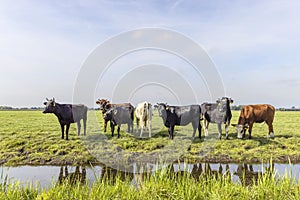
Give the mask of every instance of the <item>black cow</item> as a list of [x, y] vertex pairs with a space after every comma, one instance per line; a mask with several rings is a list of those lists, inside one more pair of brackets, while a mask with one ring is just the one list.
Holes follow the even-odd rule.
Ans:
[[158, 113], [159, 111], [159, 116], [162, 117], [164, 125], [169, 128], [168, 129], [169, 135], [170, 140], [174, 138], [174, 129], [175, 125], [182, 126], [189, 125], [187, 124], [192, 123], [193, 129], [193, 139], [195, 136], [196, 130], [198, 127], [199, 137], [200, 139], [201, 137], [201, 127], [200, 120], [201, 110], [200, 105], [177, 106], [170, 106], [166, 104], [162, 103], [157, 103]]
[[114, 129], [117, 124], [118, 128], [118, 139], [120, 136], [120, 130], [121, 124], [127, 124], [128, 126], [128, 132], [130, 132], [130, 126], [131, 128], [131, 133], [133, 133], [133, 129], [134, 113], [134, 109], [131, 105], [131, 107], [125, 106], [118, 106], [120, 107], [116, 107], [112, 108], [105, 113], [104, 120], [106, 121], [110, 121], [110, 122], [112, 137], [114, 136]]
[[[121, 106], [125, 106], [133, 108], [133, 106], [129, 103], [114, 104], [110, 103], [111, 102], [106, 99], [99, 99], [95, 102], [100, 106], [100, 111], [101, 109], [103, 117], [105, 116], [105, 112], [106, 112], [112, 108]], [[104, 132], [106, 132], [107, 126], [108, 121], [104, 120]], [[134, 109], [132, 109], [132, 112], [134, 112]], [[129, 126], [128, 128], [128, 132], [130, 132], [129, 130]]]
[[216, 103], [205, 103], [201, 104], [201, 109], [204, 120], [204, 126], [205, 136], [208, 136], [208, 126], [210, 122], [213, 123], [217, 123], [219, 135], [219, 139], [221, 139], [222, 131], [222, 127], [220, 126], [224, 123], [225, 124], [226, 138], [227, 140], [228, 138], [228, 130], [232, 116], [230, 107], [230, 103], [233, 103], [233, 100], [231, 98], [223, 97], [222, 98], [217, 100]]
[[77, 123], [78, 131], [78, 135], [80, 135], [80, 129], [81, 127], [80, 120], [83, 119], [84, 131], [84, 135], [86, 135], [86, 129], [87, 113], [88, 109], [85, 105], [81, 104], [60, 104], [56, 102], [54, 98], [50, 100], [46, 98], [47, 102], [44, 102], [44, 105], [46, 105], [46, 107], [43, 113], [54, 113], [57, 117], [60, 124], [61, 125], [62, 139], [64, 139], [64, 126], [66, 126], [66, 140], [68, 140], [68, 134], [69, 128], [71, 123]]

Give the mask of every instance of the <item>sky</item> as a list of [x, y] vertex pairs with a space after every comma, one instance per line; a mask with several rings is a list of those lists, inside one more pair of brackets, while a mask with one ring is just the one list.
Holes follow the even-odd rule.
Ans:
[[[220, 92], [220, 97], [225, 95], [233, 98], [236, 105], [263, 103], [269, 103], [279, 107], [300, 107], [300, 59], [299, 55], [300, 45], [300, 2], [296, 0], [282, 1], [249, 0], [241, 1], [211, 1], [181, 0], [177, 1], [165, 0], [127, 1], [123, 0], [77, 1], [66, 0], [40, 1], [29, 0], [11, 1], [0, 0], [0, 105], [19, 107], [43, 106], [46, 97], [50, 98], [55, 97], [56, 101], [66, 103], [73, 102], [74, 89], [78, 78], [84, 64], [89, 57], [97, 48], [110, 39], [132, 30], [147, 28], [159, 28], [177, 32], [191, 39], [203, 49], [214, 64], [222, 80], [224, 93]], [[162, 71], [156, 72], [164, 79], [163, 66], [167, 66], [175, 75], [165, 74], [171, 86], [175, 83], [182, 85], [179, 81], [174, 80], [179, 73], [181, 81], [188, 83], [200, 96], [195, 103], [200, 103], [211, 100], [205, 84], [205, 77], [195, 77], [191, 64], [185, 62], [177, 55], [172, 55], [168, 52], [142, 50], [138, 52], [133, 52], [113, 62], [105, 75], [99, 78], [93, 94], [93, 98], [113, 98], [109, 91], [101, 89], [103, 80], [108, 87], [119, 88], [118, 83], [127, 84], [122, 82], [124, 75], [120, 74], [120, 66], [126, 66], [124, 73], [130, 73], [136, 65], [140, 69], [145, 69], [141, 66], [150, 65], [156, 70], [158, 65], [162, 67]], [[131, 99], [135, 103], [149, 97], [152, 102], [165, 100], [172, 103], [172, 99], [177, 94], [168, 89], [168, 84], [163, 87], [158, 84], [147, 87], [147, 92], [136, 90]], [[108, 48], [118, 50], [118, 46]]]

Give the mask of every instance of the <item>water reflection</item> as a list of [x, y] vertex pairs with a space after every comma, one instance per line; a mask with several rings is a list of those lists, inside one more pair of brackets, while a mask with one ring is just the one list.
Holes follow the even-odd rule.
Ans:
[[234, 172], [234, 175], [237, 175], [239, 178], [241, 183], [246, 186], [257, 184], [258, 178], [261, 177], [265, 172], [265, 175], [272, 175], [274, 171], [274, 164], [269, 165], [264, 167], [264, 170], [260, 171], [255, 171], [252, 164], [247, 164], [243, 163], [245, 164], [238, 164], [238, 166], [236, 172]]
[[[2, 167], [2, 177], [0, 177], [0, 182], [3, 182], [5, 177], [7, 176], [10, 183], [18, 181], [23, 185], [29, 182], [35, 184], [39, 181], [40, 187], [49, 187], [54, 184], [61, 184], [68, 181], [72, 184], [78, 183], [83, 184], [88, 183], [90, 186], [95, 180], [104, 181], [109, 184], [115, 184], [116, 179], [119, 179], [123, 181], [128, 181], [137, 188], [142, 187], [143, 182], [159, 168], [156, 164], [147, 163], [146, 165], [134, 165], [130, 172], [119, 171], [115, 169], [105, 166], [69, 166], [30, 166], [8, 167]], [[234, 182], [239, 182], [246, 186], [257, 182], [257, 180], [263, 173], [276, 171], [276, 176], [280, 175], [284, 175], [288, 172], [294, 176], [295, 180], [298, 180], [299, 175], [300, 165], [276, 164], [271, 165], [269, 164], [226, 164], [202, 163], [190, 164], [176, 163], [174, 164], [161, 166], [169, 172], [169, 177], [177, 177], [184, 174], [193, 178], [198, 181], [202, 180], [201, 177], [208, 178], [214, 178], [218, 179], [227, 177]]]
[[105, 182], [110, 184], [114, 184], [117, 178], [123, 181], [128, 180], [132, 180], [134, 176], [134, 173], [122, 171], [118, 171], [117, 169], [111, 168], [107, 166], [103, 166], [105, 167], [102, 167], [100, 179], [101, 180], [105, 181]]
[[[61, 166], [58, 178], [58, 184], [62, 184], [67, 182], [68, 183], [74, 185], [78, 183], [85, 184], [86, 182], [86, 170], [85, 166], [79, 167], [81, 166], [76, 166], [75, 170], [74, 172], [70, 172], [70, 168], [68, 171], [68, 167], [70, 166]], [[81, 172], [80, 170], [81, 167]]]

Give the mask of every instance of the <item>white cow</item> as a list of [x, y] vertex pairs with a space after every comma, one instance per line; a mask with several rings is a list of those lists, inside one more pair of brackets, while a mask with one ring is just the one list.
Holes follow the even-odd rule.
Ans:
[[[152, 121], [152, 107], [150, 103], [146, 102], [143, 102], [138, 104], [135, 110], [135, 113], [137, 125], [137, 134], [139, 129], [139, 124], [141, 128], [140, 137], [142, 137], [144, 127], [146, 126], [148, 129], [149, 133], [149, 137], [151, 137]], [[140, 122], [142, 123], [139, 123]]]

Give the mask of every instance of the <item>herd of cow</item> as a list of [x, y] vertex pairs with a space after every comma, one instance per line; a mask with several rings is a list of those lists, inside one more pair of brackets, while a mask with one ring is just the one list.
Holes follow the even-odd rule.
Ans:
[[[133, 129], [134, 115], [136, 119], [136, 131], [138, 132], [140, 127], [140, 137], [142, 137], [144, 128], [147, 127], [150, 138], [151, 136], [153, 108], [158, 110], [158, 114], [162, 119], [164, 124], [168, 129], [170, 139], [174, 139], [174, 126], [185, 126], [191, 123], [193, 127], [193, 133], [192, 135], [193, 139], [198, 128], [199, 138], [201, 138], [201, 125], [200, 120], [203, 120], [205, 136], [208, 136], [208, 127], [209, 123], [216, 123], [218, 128], [219, 138], [221, 140], [222, 128], [222, 124], [225, 124], [226, 139], [228, 139], [228, 130], [232, 116], [230, 106], [233, 102], [232, 98], [224, 97], [217, 100], [216, 103], [204, 103], [200, 105], [175, 106], [171, 106], [166, 103], [157, 103], [152, 109], [152, 105], [148, 102], [139, 103], [136, 108], [129, 103], [117, 104], [113, 104], [109, 101], [104, 99], [99, 99], [95, 102], [100, 106], [104, 121], [104, 132], [106, 132], [108, 121], [110, 125], [112, 136], [114, 136], [115, 125], [117, 127], [118, 137], [120, 137], [120, 128], [122, 124], [128, 124], [128, 132], [133, 133]], [[88, 108], [82, 104], [58, 104], [53, 97], [53, 99], [46, 99], [44, 113], [53, 113], [56, 115], [61, 126], [62, 138], [64, 140], [64, 132], [66, 132], [66, 138], [68, 141], [68, 132], [71, 123], [77, 123], [78, 131], [78, 135], [80, 135], [81, 122], [79, 121], [83, 120], [84, 130], [84, 135], [86, 135], [86, 125]], [[242, 108], [239, 118], [238, 123], [232, 125], [236, 127], [238, 138], [244, 138], [247, 128], [249, 133], [249, 138], [251, 138], [252, 128], [254, 123], [260, 123], [264, 122], [269, 126], [268, 140], [271, 133], [274, 138], [273, 124], [275, 109], [272, 105], [266, 104], [258, 104], [256, 105], [247, 105]]]

